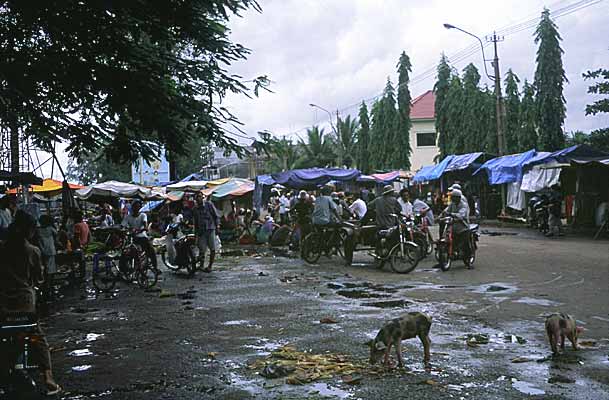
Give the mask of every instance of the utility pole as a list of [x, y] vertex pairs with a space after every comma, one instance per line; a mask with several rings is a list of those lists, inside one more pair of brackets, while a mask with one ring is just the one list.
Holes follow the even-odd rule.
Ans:
[[341, 168], [343, 167], [343, 161], [344, 157], [342, 145], [342, 142], [340, 134], [340, 118], [338, 108], [336, 111], [336, 131], [337, 139], [339, 144], [338, 159], [338, 167]]
[[[498, 37], [495, 32], [488, 40], [493, 42], [494, 50], [493, 66], [494, 68], [495, 93], [496, 99], [496, 116], [497, 138], [498, 151], [500, 156], [505, 155], [504, 124], [504, 111], [501, 86], [501, 79], [497, 46], [497, 42], [503, 40], [503, 37]], [[506, 196], [505, 184], [501, 184], [501, 214], [505, 216]]]

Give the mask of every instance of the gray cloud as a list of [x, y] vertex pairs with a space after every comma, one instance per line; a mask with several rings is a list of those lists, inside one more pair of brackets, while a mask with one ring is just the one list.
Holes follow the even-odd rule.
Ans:
[[[388, 75], [396, 82], [395, 65], [402, 50], [408, 52], [413, 64], [413, 77], [436, 65], [442, 51], [449, 55], [477, 42], [469, 36], [444, 29], [441, 23], [450, 22], [480, 35], [539, 16], [544, 4], [542, 0], [492, 1], [429, 1], [424, 3], [395, 0], [322, 1], [318, 0], [270, 0], [261, 2], [263, 13], [248, 12], [243, 19], [234, 20], [231, 25], [234, 39], [251, 48], [254, 52], [247, 61], [235, 65], [230, 68], [245, 77], [267, 74], [273, 79], [274, 94], [264, 94], [254, 101], [233, 95], [225, 101], [245, 124], [246, 131], [251, 134], [267, 128], [279, 136], [327, 119], [327, 114], [311, 109], [308, 104], [313, 102], [332, 110], [354, 105], [381, 92]], [[606, 22], [609, 4], [602, 2], [556, 20], [565, 52], [563, 62], [570, 82], [563, 91], [568, 103], [566, 130], [580, 129], [586, 131], [609, 125], [608, 116], [586, 117], [583, 108], [594, 99], [587, 92], [588, 83], [581, 78], [581, 72], [604, 66], [609, 58], [609, 26]], [[536, 48], [532, 28], [506, 37], [498, 46], [502, 75], [511, 67], [521, 79], [533, 80]], [[413, 97], [431, 88], [436, 77], [432, 74], [426, 79], [410, 86]], [[481, 55], [478, 50], [468, 58], [453, 64], [459, 71], [471, 61], [482, 71]], [[574, 2], [563, 0], [549, 3], [550, 10], [566, 6]], [[346, 109], [346, 113], [357, 114], [357, 105]], [[487, 58], [491, 57], [491, 48], [487, 47]]]

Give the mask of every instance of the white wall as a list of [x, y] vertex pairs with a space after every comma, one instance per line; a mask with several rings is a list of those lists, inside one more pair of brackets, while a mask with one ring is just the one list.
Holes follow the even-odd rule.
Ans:
[[[417, 147], [417, 133], [431, 132], [435, 132], [435, 124], [434, 120], [412, 120], [412, 127], [410, 133], [410, 142], [412, 153], [410, 158], [411, 164], [411, 171], [417, 171], [423, 166], [434, 164], [433, 158], [439, 153], [439, 148], [436, 146], [429, 146]], [[437, 143], [437, 136], [436, 141]]]

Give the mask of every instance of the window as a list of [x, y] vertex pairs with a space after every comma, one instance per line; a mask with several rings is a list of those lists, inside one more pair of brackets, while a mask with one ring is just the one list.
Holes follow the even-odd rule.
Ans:
[[417, 133], [417, 147], [421, 147], [436, 146], [436, 133], [434, 132], [423, 132], [421, 133]]

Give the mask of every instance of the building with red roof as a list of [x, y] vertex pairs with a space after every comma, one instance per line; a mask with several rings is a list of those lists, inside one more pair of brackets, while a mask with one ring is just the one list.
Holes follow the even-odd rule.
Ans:
[[416, 171], [425, 165], [430, 165], [434, 163], [434, 159], [439, 152], [437, 145], [437, 134], [435, 130], [435, 96], [432, 90], [429, 90], [412, 100], [411, 105], [410, 116], [412, 124], [410, 135], [410, 142], [412, 151], [410, 159], [411, 163], [411, 170]]

